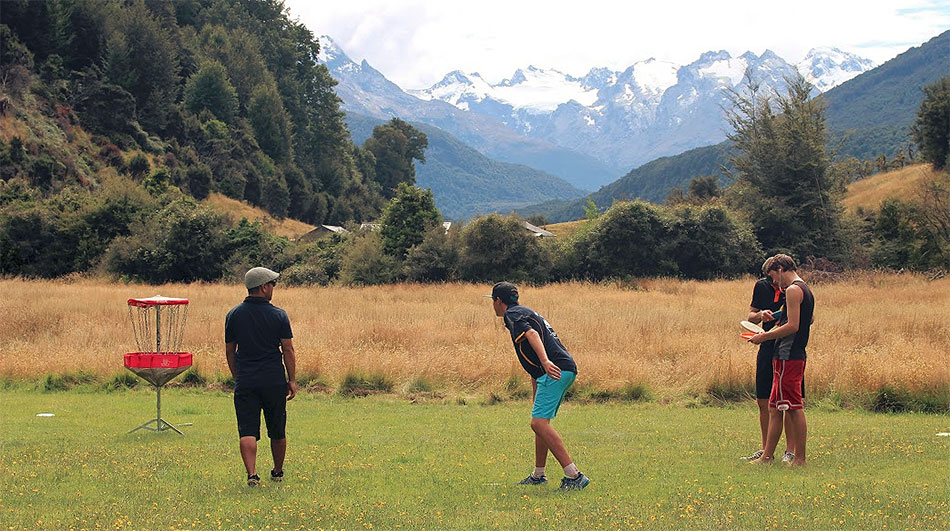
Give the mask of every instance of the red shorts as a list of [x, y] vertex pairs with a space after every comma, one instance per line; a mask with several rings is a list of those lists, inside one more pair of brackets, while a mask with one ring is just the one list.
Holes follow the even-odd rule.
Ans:
[[781, 410], [794, 410], [803, 408], [802, 384], [806, 360], [785, 360], [773, 359], [773, 379], [771, 393], [769, 399], [769, 407]]

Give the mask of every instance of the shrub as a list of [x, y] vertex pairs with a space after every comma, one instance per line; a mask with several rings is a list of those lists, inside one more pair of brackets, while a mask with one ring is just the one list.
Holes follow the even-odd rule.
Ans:
[[628, 401], [651, 401], [653, 398], [653, 393], [645, 384], [628, 382], [619, 390], [618, 395], [620, 399]]
[[351, 372], [345, 376], [339, 388], [338, 393], [343, 396], [354, 397], [360, 397], [374, 394], [391, 392], [393, 388], [393, 382], [381, 373], [376, 373], [369, 375], [358, 372]]
[[404, 274], [407, 280], [419, 282], [442, 282], [457, 279], [459, 255], [457, 231], [453, 230], [447, 234], [441, 225], [436, 225], [424, 234], [422, 242], [410, 248], [404, 261]]
[[519, 219], [514, 217], [492, 214], [477, 218], [463, 228], [460, 237], [459, 265], [460, 275], [464, 280], [490, 282], [504, 279], [515, 282], [529, 280], [535, 282], [544, 282], [549, 274], [550, 265], [541, 249], [538, 239], [525, 230]]
[[411, 247], [422, 243], [427, 231], [438, 226], [441, 216], [435, 205], [432, 190], [425, 190], [400, 182], [393, 197], [384, 209], [380, 221], [380, 232], [386, 253], [399, 258], [403, 258]]
[[296, 264], [280, 271], [282, 282], [290, 286], [325, 286], [329, 284], [330, 280], [322, 266], [304, 263], [305, 264]]
[[212, 178], [212, 173], [209, 166], [202, 163], [198, 163], [187, 168], [185, 175], [185, 181], [189, 192], [195, 199], [202, 200], [208, 197], [210, 193]]
[[65, 391], [70, 389], [78, 385], [88, 384], [96, 382], [97, 378], [95, 374], [83, 371], [75, 372], [69, 372], [62, 374], [56, 374], [48, 373], [43, 382], [43, 389], [48, 392]]
[[304, 390], [312, 392], [329, 392], [331, 388], [323, 376], [316, 372], [304, 372], [296, 374], [296, 382], [298, 386], [298, 390]]
[[374, 285], [388, 283], [395, 279], [396, 262], [394, 258], [385, 253], [382, 241], [378, 234], [370, 233], [356, 238], [346, 250], [342, 262], [342, 268], [340, 272], [340, 280], [346, 285]]
[[221, 278], [226, 262], [222, 259], [228, 255], [229, 244], [225, 230], [228, 222], [209, 208], [195, 204], [193, 200], [182, 197], [151, 216], [147, 223], [135, 223], [129, 236], [117, 238], [109, 248], [104, 259], [107, 270], [136, 280], [155, 283], [174, 282], [213, 281]]
[[140, 152], [138, 152], [131, 157], [127, 165], [127, 167], [131, 175], [138, 178], [143, 176], [150, 171], [151, 167], [149, 162], [145, 155]]
[[122, 389], [131, 389], [136, 387], [140, 381], [138, 377], [127, 370], [116, 375], [102, 386], [103, 390], [108, 391], [114, 391]]
[[683, 206], [673, 210], [670, 225], [670, 260], [674, 261], [679, 273], [689, 278], [708, 279], [719, 276], [732, 277], [753, 271], [762, 258], [762, 252], [759, 244], [750, 228], [739, 224], [724, 207], [708, 205], [699, 208], [688, 206]]
[[660, 207], [640, 201], [616, 204], [598, 219], [595, 226], [586, 235], [587, 242], [577, 242], [587, 248], [586, 267], [587, 273], [593, 278], [618, 278], [632, 276], [652, 276], [669, 274], [676, 271], [676, 265], [669, 253], [670, 243], [670, 220]]
[[423, 376], [417, 376], [409, 385], [407, 391], [410, 393], [431, 393], [434, 389], [434, 384], [427, 378]]
[[214, 60], [201, 66], [197, 72], [188, 79], [184, 91], [184, 102], [187, 109], [194, 114], [198, 114], [203, 110], [207, 110], [219, 119], [228, 122], [232, 121], [238, 106], [238, 100], [236, 91], [229, 81], [227, 72], [224, 66]]
[[200, 387], [206, 386], [208, 383], [208, 379], [199, 372], [197, 366], [191, 366], [182, 376], [180, 380], [181, 384], [189, 386]]
[[726, 402], [745, 401], [754, 396], [754, 382], [745, 382], [735, 379], [725, 381], [717, 379], [708, 384], [707, 391], [708, 396], [714, 400]]

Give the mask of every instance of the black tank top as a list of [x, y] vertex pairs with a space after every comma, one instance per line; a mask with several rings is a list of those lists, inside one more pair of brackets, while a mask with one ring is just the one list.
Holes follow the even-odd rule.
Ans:
[[[797, 280], [792, 283], [798, 286], [803, 292], [800, 310], [799, 328], [796, 333], [779, 340], [774, 357], [779, 359], [790, 360], [806, 360], [806, 347], [809, 340], [810, 328], [813, 318], [815, 302], [813, 294], [805, 282], [801, 280]], [[788, 320], [787, 302], [779, 325], [784, 325]]]

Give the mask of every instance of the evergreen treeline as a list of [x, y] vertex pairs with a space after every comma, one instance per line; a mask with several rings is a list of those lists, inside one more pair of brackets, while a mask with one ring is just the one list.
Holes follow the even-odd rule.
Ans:
[[[832, 164], [826, 142], [825, 110], [821, 100], [808, 100], [810, 88], [802, 79], [791, 80], [784, 95], [763, 97], [752, 83], [733, 95], [731, 146], [718, 153], [696, 150], [694, 162], [711, 168], [669, 195], [665, 205], [621, 201], [604, 212], [589, 200], [584, 225], [570, 237], [538, 239], [514, 216], [488, 215], [445, 230], [431, 192], [414, 187], [414, 160], [425, 161], [426, 135], [398, 119], [377, 126], [361, 148], [351, 143], [331, 80], [314, 59], [319, 48], [309, 31], [289, 19], [277, 0], [149, 2], [11, 1], [3, 3], [0, 77], [0, 274], [46, 277], [93, 271], [152, 283], [236, 278], [251, 266], [264, 265], [279, 270], [286, 282], [300, 284], [374, 284], [398, 281], [594, 280], [661, 275], [706, 279], [755, 272], [764, 256], [783, 250], [804, 261], [837, 265], [950, 270], [950, 179], [943, 173], [912, 196], [887, 201], [879, 211], [846, 217], [839, 203], [846, 184], [870, 170], [863, 161]], [[311, 242], [289, 241], [245, 220], [235, 223], [199, 202], [213, 190], [262, 206], [274, 215], [345, 225], [350, 231]], [[950, 83], [945, 79], [926, 87], [913, 130], [920, 157], [941, 169], [947, 165]], [[360, 230], [358, 222], [379, 219], [379, 230]], [[722, 165], [732, 173], [724, 179], [714, 176]], [[655, 162], [656, 172], [670, 161]]]

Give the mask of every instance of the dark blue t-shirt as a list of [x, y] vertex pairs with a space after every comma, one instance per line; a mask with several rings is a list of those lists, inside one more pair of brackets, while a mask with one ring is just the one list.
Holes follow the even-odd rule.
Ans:
[[[773, 284], [769, 278], [762, 278], [757, 281], [754, 287], [752, 300], [750, 306], [760, 311], [765, 310], [770, 310], [774, 313], [779, 311], [784, 307], [785, 301], [785, 292]], [[759, 354], [767, 356], [771, 359], [775, 344], [775, 340], [760, 343]], [[776, 326], [777, 322], [775, 320], [768, 322], [763, 322], [761, 325], [766, 332]]]
[[529, 308], [519, 305], [511, 305], [504, 314], [504, 321], [506, 328], [510, 331], [514, 347], [520, 363], [535, 380], [545, 374], [539, 358], [524, 335], [531, 329], [535, 330], [541, 338], [548, 359], [563, 371], [569, 371], [577, 373], [577, 367], [573, 359], [562, 344], [550, 324], [541, 316]]
[[225, 343], [237, 343], [235, 359], [236, 370], [235, 379], [235, 387], [257, 387], [287, 383], [281, 348], [281, 339], [289, 339], [293, 337], [289, 318], [284, 310], [273, 305], [263, 298], [248, 296], [243, 302], [231, 310], [227, 315], [225, 325]]

